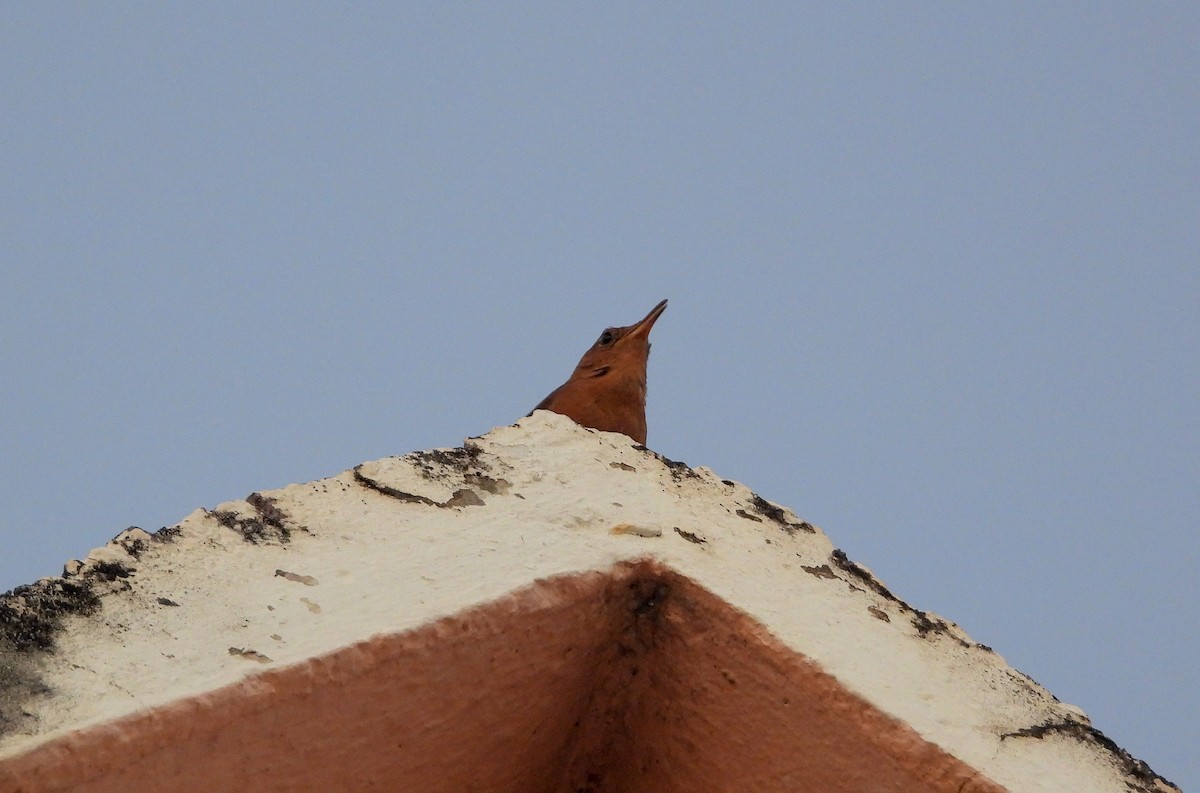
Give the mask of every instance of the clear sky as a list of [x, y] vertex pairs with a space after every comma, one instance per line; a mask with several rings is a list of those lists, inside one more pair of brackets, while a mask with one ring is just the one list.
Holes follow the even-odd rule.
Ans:
[[666, 296], [650, 362], [649, 445], [670, 457], [710, 468], [794, 509], [911, 603], [954, 620], [1063, 699], [1086, 709], [1100, 729], [1185, 789], [1200, 789], [1200, 41], [1200, 4], [507, 4], [152, 4], [7, 3], [0, 12], [0, 590], [50, 574], [132, 524], [155, 530], [202, 506], [341, 471], [365, 459], [448, 445], [520, 417], [562, 380], [605, 325], [632, 323]]

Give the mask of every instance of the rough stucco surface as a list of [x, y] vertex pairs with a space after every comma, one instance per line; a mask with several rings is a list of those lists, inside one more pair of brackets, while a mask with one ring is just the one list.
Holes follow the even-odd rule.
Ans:
[[1091, 727], [1079, 709], [1065, 705], [943, 618], [915, 610], [834, 549], [825, 534], [739, 485], [659, 457], [620, 436], [584, 430], [557, 415], [541, 413], [452, 449], [369, 462], [341, 475], [201, 510], [156, 536], [130, 529], [58, 578], [19, 589], [0, 602], [0, 790], [384, 789], [650, 791], [748, 789], [774, 790], [1150, 791], [1174, 789]]

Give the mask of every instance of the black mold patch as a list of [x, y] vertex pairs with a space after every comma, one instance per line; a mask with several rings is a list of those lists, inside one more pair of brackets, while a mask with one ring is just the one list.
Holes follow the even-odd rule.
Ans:
[[170, 542], [176, 540], [181, 536], [182, 532], [181, 528], [177, 525], [169, 527], [161, 527], [151, 535], [154, 540], [162, 542]]
[[18, 586], [0, 597], [0, 650], [28, 651], [33, 650], [48, 651], [54, 647], [54, 636], [61, 628], [63, 618], [71, 614], [90, 615], [100, 609], [100, 600], [89, 581], [68, 581], [61, 579], [50, 579], [36, 584]]
[[[258, 513], [250, 518], [231, 511], [215, 510], [207, 513], [224, 526], [239, 533], [246, 541], [256, 544], [273, 542], [283, 544], [290, 542], [292, 529], [289, 515], [278, 506], [275, 499], [256, 492], [246, 497], [247, 502]], [[297, 525], [297, 529], [307, 531], [306, 527]]]
[[134, 559], [139, 559], [149, 545], [144, 539], [133, 539], [122, 542], [121, 545]]
[[892, 593], [868, 571], [850, 560], [842, 549], [836, 549], [830, 556], [836, 565], [863, 584], [870, 590], [899, 606], [912, 615], [911, 622], [919, 637], [926, 638], [931, 634], [944, 635], [964, 647], [972, 647], [971, 643], [965, 641], [953, 632], [950, 624], [939, 618], [931, 617], [928, 613], [914, 608], [898, 598]]
[[644, 578], [632, 580], [629, 584], [629, 588], [631, 596], [631, 611], [637, 618], [644, 618], [660, 614], [663, 605], [670, 593], [670, 586], [666, 581], [660, 578]]
[[275, 499], [264, 496], [260, 493], [255, 492], [247, 496], [246, 500], [260, 515], [267, 525], [283, 529], [283, 525], [289, 518], [286, 512], [278, 507]]
[[463, 470], [475, 463], [481, 453], [481, 446], [471, 445], [446, 450], [438, 449], [418, 453], [437, 463], [449, 467], [457, 467]]
[[836, 549], [832, 552], [831, 557], [835, 564], [853, 577], [867, 585], [869, 589], [889, 600], [908, 608], [907, 604], [902, 601], [893, 594], [868, 571], [850, 560], [842, 549]]
[[1125, 784], [1132, 791], [1139, 793], [1161, 793], [1163, 785], [1178, 791], [1178, 787], [1157, 773], [1145, 762], [1135, 758], [1096, 728], [1084, 723], [1068, 719], [1060, 721], [1044, 723], [1001, 735], [1002, 740], [1013, 738], [1028, 738], [1040, 740], [1052, 735], [1060, 735], [1082, 743], [1090, 743], [1106, 751], [1113, 756], [1126, 775]]
[[943, 620], [930, 617], [927, 612], [913, 609], [913, 615], [910, 621], [921, 638], [926, 638], [930, 633], [948, 635], [964, 647], [971, 645], [950, 633], [950, 625]]
[[21, 731], [29, 731], [36, 719], [25, 707], [30, 700], [48, 695], [52, 692], [39, 675], [35, 662], [29, 655], [9, 652], [4, 644], [0, 641], [0, 736]]
[[630, 669], [631, 675], [637, 675], [640, 661], [646, 653], [659, 644], [663, 638], [663, 631], [667, 628], [666, 619], [667, 606], [672, 594], [672, 580], [657, 570], [648, 569], [642, 571], [627, 583], [626, 595], [632, 620], [627, 631], [623, 633], [623, 641], [619, 642], [621, 652], [633, 660], [634, 666]]
[[142, 532], [143, 530], [136, 526], [131, 526], [116, 536], [113, 541], [121, 547], [135, 559], [139, 558], [149, 546], [149, 541], [141, 536], [127, 537], [123, 539], [118, 539], [128, 532], [133, 531]]
[[[1032, 687], [1045, 690], [1045, 686], [1041, 684], [1030, 675], [1018, 669], [1010, 667], [1005, 667], [1006, 672], [1011, 679], [1019, 685]], [[1055, 702], [1059, 702], [1058, 698], [1050, 693]]]
[[707, 540], [694, 533], [683, 530], [678, 527], [673, 527], [674, 531], [685, 540], [695, 544], [705, 544]]
[[384, 495], [409, 503], [416, 503], [434, 506], [445, 506], [442, 504], [427, 497], [406, 492], [383, 484], [363, 474], [360, 465], [353, 468], [353, 474], [357, 482], [367, 488]]
[[156, 602], [161, 605], [171, 607], [178, 607], [181, 605], [179, 603], [165, 597], [157, 597]]
[[645, 452], [659, 460], [664, 466], [668, 468], [673, 480], [677, 483], [687, 479], [702, 479], [701, 475], [685, 463], [668, 458], [661, 454], [650, 449], [644, 445], [640, 444], [634, 444], [634, 448], [640, 451]]
[[684, 462], [672, 460], [664, 456], [655, 453], [663, 464], [669, 469], [672, 478], [675, 482], [679, 482], [685, 479], [700, 479], [701, 475]]
[[836, 574], [831, 569], [828, 565], [811, 566], [801, 565], [802, 569], [809, 574], [822, 578], [833, 579], [837, 578]]
[[789, 521], [783, 508], [769, 502], [756, 494], [752, 494], [750, 505], [755, 511], [781, 526], [787, 534], [793, 535], [798, 531], [804, 531], [808, 533], [815, 533], [815, 528], [807, 522], [795, 522]]
[[745, 510], [740, 508], [736, 510], [736, 514], [740, 517], [748, 519], [757, 522], [762, 522], [762, 518], [752, 515]]
[[133, 569], [116, 561], [107, 561], [105, 562], [100, 562], [89, 568], [88, 572], [97, 578], [104, 581], [111, 581], [128, 578], [134, 573]]
[[[442, 508], [480, 506], [485, 503], [478, 493], [468, 488], [458, 488], [446, 502], [439, 502], [426, 496], [407, 492], [391, 487], [369, 477], [363, 473], [360, 465], [352, 469], [355, 480], [360, 484], [383, 495], [408, 503], [415, 503]], [[479, 487], [483, 491], [494, 494], [502, 494], [511, 488], [511, 483], [503, 479], [495, 479], [477, 471], [468, 471], [463, 476], [465, 483]], [[439, 479], [437, 472], [431, 467], [417, 462], [423, 475], [430, 479]], [[435, 452], [449, 457], [450, 453], [443, 450], [434, 450], [434, 452], [409, 454], [406, 459], [416, 460], [420, 457], [433, 456]], [[473, 460], [479, 454], [477, 450], [466, 450], [465, 456]]]
[[476, 464], [481, 452], [481, 448], [475, 445], [471, 445], [450, 449], [436, 449], [410, 453], [404, 457], [413, 462], [427, 478], [439, 478], [439, 469], [449, 469], [464, 474]]

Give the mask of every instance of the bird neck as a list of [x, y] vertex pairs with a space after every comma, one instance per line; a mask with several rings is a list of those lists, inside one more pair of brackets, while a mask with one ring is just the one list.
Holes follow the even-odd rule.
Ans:
[[572, 378], [579, 386], [595, 393], [598, 402], [634, 402], [645, 405], [647, 388], [645, 368], [593, 365], [586, 368], [577, 369]]

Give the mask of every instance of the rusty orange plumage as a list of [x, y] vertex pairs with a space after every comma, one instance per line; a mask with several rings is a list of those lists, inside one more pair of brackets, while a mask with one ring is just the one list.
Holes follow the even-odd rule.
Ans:
[[662, 300], [640, 321], [631, 326], [607, 328], [581, 359], [567, 381], [552, 392], [534, 408], [552, 411], [566, 416], [583, 426], [599, 430], [623, 433], [640, 444], [646, 444], [647, 430], [645, 411], [647, 387], [647, 362], [650, 349], [649, 332], [666, 307], [668, 300]]

